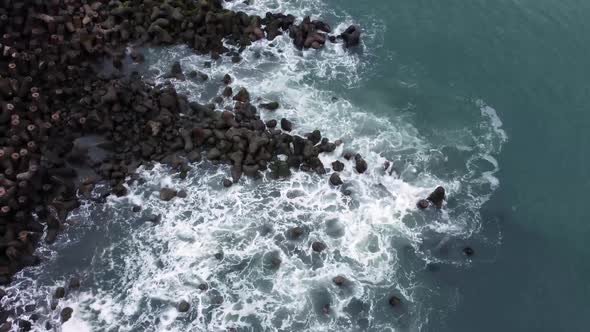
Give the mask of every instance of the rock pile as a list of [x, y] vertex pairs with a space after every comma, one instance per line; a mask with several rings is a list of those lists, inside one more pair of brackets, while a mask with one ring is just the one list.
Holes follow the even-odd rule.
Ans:
[[[234, 98], [234, 109], [220, 112], [211, 104], [190, 103], [170, 85], [155, 86], [142, 80], [138, 74], [122, 75], [121, 70], [128, 58], [139, 63], [144, 58], [136, 48], [127, 53], [128, 45], [186, 44], [198, 53], [209, 54], [215, 59], [224, 54], [234, 57], [239, 55], [223, 46], [222, 39], [242, 49], [262, 38], [272, 39], [286, 31], [295, 36], [297, 46], [318, 48], [326, 41], [321, 34], [331, 31], [327, 24], [306, 19], [298, 27], [294, 26], [295, 16], [280, 14], [268, 14], [263, 18], [223, 9], [221, 0], [98, 0], [94, 1], [74, 0], [3, 0], [0, 7], [0, 245], [0, 284], [9, 283], [14, 272], [40, 261], [33, 254], [38, 240], [54, 241], [69, 212], [79, 205], [78, 198], [87, 196], [97, 181], [109, 181], [114, 195], [126, 195], [125, 180], [145, 161], [158, 161], [169, 164], [186, 174], [189, 162], [198, 161], [203, 153], [214, 162], [232, 164], [231, 179], [236, 183], [242, 175], [255, 177], [272, 165], [284, 177], [292, 167], [324, 174], [326, 170], [318, 157], [318, 153], [334, 151], [336, 145], [316, 132], [307, 137], [288, 134], [296, 126], [287, 119], [265, 123], [259, 117], [246, 88], [233, 93], [229, 75], [223, 79], [227, 86], [220, 98]], [[89, 158], [87, 150], [75, 143], [88, 135], [98, 135], [107, 141], [100, 146], [108, 151], [107, 157], [97, 161]], [[99, 72], [96, 65], [108, 58], [115, 70], [109, 74]], [[81, 179], [76, 175], [79, 168], [93, 169], [98, 176]], [[173, 78], [186, 79], [178, 63], [170, 70]], [[187, 74], [206, 81], [207, 75], [196, 72]], [[277, 109], [279, 104], [270, 103], [261, 106], [270, 110]], [[281, 154], [287, 156], [286, 162], [276, 158]]]

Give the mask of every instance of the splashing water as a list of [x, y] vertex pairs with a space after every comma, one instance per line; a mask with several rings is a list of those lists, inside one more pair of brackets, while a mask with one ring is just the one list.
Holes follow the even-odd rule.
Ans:
[[[343, 95], [335, 95], [327, 86], [353, 87], [361, 83], [363, 70], [370, 68], [368, 57], [344, 51], [340, 45], [328, 44], [323, 51], [297, 51], [285, 35], [274, 40], [257, 42], [242, 53], [242, 62], [234, 65], [227, 59], [207, 64], [211, 59], [193, 54], [184, 47], [148, 50], [151, 73], [158, 81], [174, 61], [180, 61], [186, 73], [194, 68], [209, 75], [209, 82], [173, 81], [177, 89], [191, 99], [205, 103], [221, 91], [221, 76], [230, 72], [234, 87], [246, 87], [255, 99], [279, 101], [282, 108], [274, 112], [260, 111], [262, 120], [288, 118], [295, 122], [295, 135], [319, 129], [326, 138], [343, 140], [344, 144], [332, 153], [320, 156], [327, 167], [336, 159], [344, 161], [343, 188], [330, 187], [327, 177], [295, 171], [287, 180], [246, 179], [230, 188], [222, 188], [221, 182], [229, 173], [228, 167], [201, 162], [183, 180], [163, 165], [138, 170], [140, 180], [129, 187], [130, 196], [120, 199], [110, 198], [106, 204], [85, 204], [69, 219], [79, 221], [53, 249], [42, 248], [47, 264], [21, 272], [3, 303], [16, 306], [12, 299], [19, 298], [22, 304], [34, 302], [49, 320], [57, 321], [61, 307], [74, 307], [74, 317], [60, 328], [64, 331], [226, 331], [233, 328], [239, 331], [417, 331], [428, 319], [427, 287], [416, 274], [428, 264], [439, 262], [463, 264], [464, 260], [432, 253], [451, 239], [467, 239], [482, 227], [479, 210], [499, 184], [493, 174], [500, 168], [494, 157], [507, 139], [495, 110], [481, 101], [472, 102], [474, 110], [482, 110], [479, 122], [457, 137], [452, 147], [425, 140], [406, 118], [396, 115], [393, 109], [386, 116], [360, 109]], [[230, 8], [263, 15], [266, 10], [316, 15], [327, 11], [318, 1], [258, 1], [254, 7], [229, 1]], [[49, 307], [53, 290], [72, 271], [84, 277], [81, 292], [73, 292], [52, 311]], [[417, 211], [415, 204], [439, 184], [446, 188], [450, 199], [443, 211]], [[341, 159], [342, 151], [356, 151], [370, 164], [366, 175], [353, 172], [353, 163]], [[157, 191], [164, 186], [187, 190], [187, 198], [166, 202], [159, 201]], [[418, 266], [408, 266], [400, 256], [409, 248], [420, 258]], [[175, 307], [181, 299], [191, 303], [188, 313], [179, 313]], [[345, 15], [331, 15], [342, 18], [335, 30], [340, 31], [352, 23]], [[311, 244], [319, 240], [328, 246], [322, 253], [313, 252]], [[369, 27], [365, 32], [365, 40], [379, 39], [378, 31]], [[392, 294], [400, 298], [403, 304], [392, 309], [387, 303]], [[343, 275], [348, 281], [342, 286], [335, 285], [331, 279]], [[153, 215], [162, 215], [159, 225], [146, 221]], [[132, 203], [143, 207], [141, 214], [131, 214]], [[291, 230], [299, 226], [304, 232], [295, 238]], [[439, 171], [447, 164], [454, 165], [451, 173]], [[382, 168], [386, 160], [393, 166], [387, 172]], [[36, 326], [41, 329], [45, 321], [39, 319]]]

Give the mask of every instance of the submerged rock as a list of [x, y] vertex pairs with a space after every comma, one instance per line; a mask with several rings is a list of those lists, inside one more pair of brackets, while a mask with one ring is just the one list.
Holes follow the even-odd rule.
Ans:
[[331, 185], [335, 186], [339, 186], [343, 184], [343, 182], [340, 177], [338, 173], [333, 173], [330, 178], [329, 181]]
[[397, 307], [401, 305], [402, 303], [401, 299], [399, 297], [395, 296], [391, 296], [388, 302], [393, 307]]
[[323, 242], [316, 241], [312, 243], [312, 250], [319, 253], [320, 252], [324, 251], [327, 247]]
[[73, 312], [73, 309], [69, 307], [65, 307], [60, 313], [60, 317], [62, 322], [64, 323], [68, 321], [72, 316]]
[[177, 310], [180, 312], [185, 313], [183, 312], [188, 312], [190, 308], [190, 304], [186, 301], [185, 300], [181, 300], [178, 305]]
[[443, 202], [445, 198], [445, 190], [442, 186], [438, 186], [428, 197], [427, 200], [431, 202], [433, 204], [438, 208], [440, 209], [442, 206]]
[[173, 189], [169, 188], [161, 188], [160, 191], [159, 196], [160, 200], [166, 201], [170, 201], [171, 200], [177, 196], [177, 191]]

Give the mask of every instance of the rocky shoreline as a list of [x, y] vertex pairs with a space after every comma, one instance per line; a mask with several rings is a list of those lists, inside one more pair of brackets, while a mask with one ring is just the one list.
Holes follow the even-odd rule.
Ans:
[[[40, 264], [34, 252], [41, 240], [51, 244], [56, 239], [69, 212], [79, 206], [80, 200], [89, 199], [96, 183], [109, 183], [112, 190], [104, 195], [124, 196], [136, 169], [153, 161], [167, 164], [186, 176], [190, 163], [199, 161], [204, 155], [211, 162], [231, 165], [231, 172], [222, 184], [228, 188], [244, 176], [257, 178], [267, 169], [274, 178], [286, 177], [294, 170], [325, 174], [331, 170], [327, 180], [333, 187], [344, 184], [339, 174], [345, 167], [339, 160], [328, 166], [322, 164], [318, 154], [334, 151], [341, 141], [332, 142], [317, 130], [302, 136], [291, 134], [294, 124], [287, 119], [262, 121], [257, 109], [273, 112], [281, 106], [276, 102], [255, 105], [246, 87], [232, 87], [232, 79], [228, 74], [219, 83], [221, 93], [209, 105], [190, 102], [170, 84], [156, 85], [127, 70], [125, 63], [143, 61], [140, 47], [185, 44], [199, 54], [209, 54], [214, 62], [224, 55], [234, 62], [241, 61], [240, 52], [258, 39], [272, 40], [282, 34], [288, 34], [297, 49], [320, 49], [328, 42], [352, 48], [360, 43], [361, 28], [352, 26], [335, 36], [327, 23], [307, 17], [300, 22], [292, 15], [266, 13], [264, 18], [224, 9], [220, 0], [85, 1], [81, 0], [0, 0], [0, 11], [0, 202], [0, 284], [9, 284], [13, 275], [24, 267]], [[180, 65], [175, 63], [166, 78], [209, 80], [206, 74], [195, 72], [184, 73]], [[99, 158], [90, 158], [88, 148], [79, 142], [90, 135], [101, 138], [100, 149], [106, 153]], [[441, 206], [445, 194], [442, 188], [418, 203], [418, 207]], [[341, 157], [354, 161], [355, 172], [364, 173], [369, 166], [359, 154], [347, 152]], [[167, 200], [184, 195], [173, 188], [161, 188], [160, 199]], [[0, 331], [8, 331], [13, 327], [6, 314], [2, 314]], [[105, 61], [112, 63], [113, 71], [103, 71], [98, 64]], [[63, 322], [71, 316], [71, 308], [65, 308], [60, 317]], [[30, 321], [19, 320], [19, 328], [30, 330]], [[65, 288], [59, 288], [54, 297], [56, 301], [64, 296]], [[313, 244], [313, 250], [322, 251], [326, 245], [318, 242]], [[230, 50], [225, 45], [232, 45], [237, 51]], [[229, 102], [233, 103], [233, 107], [222, 107]]]
[[[231, 175], [222, 183], [229, 187], [243, 176], [256, 177], [269, 168], [273, 176], [286, 177], [295, 169], [323, 174], [327, 171], [318, 157], [319, 153], [334, 151], [340, 142], [331, 142], [317, 130], [303, 137], [289, 134], [294, 125], [287, 119], [262, 121], [245, 87], [233, 92], [231, 76], [226, 75], [220, 85], [225, 87], [222, 94], [206, 105], [190, 102], [169, 84], [157, 86], [143, 80], [139, 74], [126, 72], [125, 63], [144, 61], [138, 47], [183, 44], [200, 54], [209, 54], [213, 61], [227, 55], [234, 62], [240, 62], [240, 52], [253, 42], [265, 38], [270, 40], [287, 33], [293, 40], [294, 47], [320, 49], [327, 42], [342, 43], [344, 47], [357, 46], [360, 40], [360, 28], [353, 26], [340, 35], [332, 35], [329, 24], [306, 17], [298, 25], [293, 15], [267, 13], [264, 18], [226, 10], [220, 0], [168, 1], [2, 0], [0, 7], [0, 186], [0, 284], [9, 284], [13, 275], [24, 267], [39, 264], [40, 260], [33, 252], [41, 240], [51, 244], [55, 240], [69, 212], [79, 206], [80, 199], [89, 199], [95, 184], [101, 181], [110, 183], [112, 195], [123, 196], [127, 191], [125, 185], [138, 166], [153, 161], [166, 163], [185, 174], [191, 162], [199, 161], [203, 153], [211, 162], [231, 164]], [[98, 160], [88, 157], [88, 148], [78, 142], [89, 135], [96, 135], [105, 141], [99, 146], [107, 153]], [[171, 70], [169, 78], [181, 79], [190, 78], [209, 79], [197, 71], [184, 74], [178, 63]], [[170, 188], [162, 188], [162, 200], [182, 195]], [[100, 70], [97, 64], [106, 59], [115, 69], [108, 73]], [[361, 156], [356, 155], [357, 172], [364, 172], [367, 167]], [[218, 105], [228, 98], [235, 103], [233, 108], [219, 110]], [[271, 112], [280, 107], [277, 102], [257, 105]], [[3, 314], [0, 331], [11, 330], [11, 324]], [[334, 186], [342, 184], [335, 172], [329, 179]], [[32, 323], [20, 319], [19, 327], [27, 331]], [[81, 176], [79, 169], [93, 170], [92, 176]], [[238, 51], [230, 51], [223, 43], [237, 47]], [[67, 312], [61, 316], [64, 321], [72, 314]]]

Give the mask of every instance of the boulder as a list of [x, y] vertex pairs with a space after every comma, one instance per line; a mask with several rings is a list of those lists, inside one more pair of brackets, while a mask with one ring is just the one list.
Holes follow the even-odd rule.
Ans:
[[190, 308], [190, 304], [186, 301], [185, 300], [181, 300], [178, 304], [177, 310], [180, 312], [185, 313], [183, 312], [188, 312]]
[[333, 173], [330, 177], [329, 181], [331, 185], [335, 186], [339, 186], [343, 184], [343, 182], [340, 177], [338, 173]]
[[438, 208], [440, 209], [445, 198], [446, 192], [445, 194], [445, 190], [442, 186], [438, 186], [428, 197], [427, 200], [429, 201]]
[[344, 41], [344, 44], [347, 48], [359, 45], [360, 41], [361, 31], [360, 27], [353, 25], [351, 25], [340, 35]]
[[332, 167], [333, 171], [338, 172], [342, 172], [344, 170], [345, 166], [342, 162], [338, 161], [335, 161], [332, 163]]
[[173, 189], [169, 188], [162, 188], [161, 190], [160, 188], [159, 198], [164, 201], [169, 201], [176, 197], [177, 195], [177, 191]]

